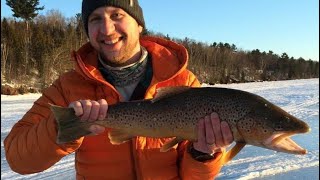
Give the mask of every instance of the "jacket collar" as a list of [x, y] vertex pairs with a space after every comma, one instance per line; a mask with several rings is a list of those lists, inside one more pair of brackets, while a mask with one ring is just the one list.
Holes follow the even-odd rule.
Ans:
[[[187, 67], [188, 55], [186, 48], [181, 45], [169, 40], [164, 39], [156, 37], [151, 37], [145, 36], [140, 38], [140, 44], [146, 48], [152, 59], [153, 72], [155, 81], [159, 82], [167, 80], [173, 78]], [[104, 82], [103, 77], [97, 67], [98, 63], [97, 53], [92, 46], [88, 42], [81, 47], [78, 51], [73, 51], [72, 56], [73, 60], [75, 60], [75, 70], [83, 76], [88, 79], [98, 82]]]

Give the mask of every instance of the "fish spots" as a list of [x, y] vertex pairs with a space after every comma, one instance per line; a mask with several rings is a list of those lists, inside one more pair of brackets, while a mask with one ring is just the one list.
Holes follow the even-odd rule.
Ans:
[[239, 128], [243, 131], [247, 133], [251, 133], [253, 128], [254, 128], [255, 124], [255, 122], [252, 118], [248, 117], [245, 117], [245, 118], [238, 122], [238, 128]]
[[273, 104], [256, 97], [252, 94], [229, 89], [203, 88], [195, 88], [179, 93], [158, 100], [152, 103], [147, 100], [136, 102], [118, 104], [111, 107], [108, 111], [108, 115], [115, 115], [111, 127], [118, 127], [122, 128], [124, 125], [134, 131], [138, 131], [139, 134], [147, 134], [151, 131], [151, 135], [157, 134], [163, 136], [169, 135], [182, 136], [186, 137], [187, 135], [192, 134], [200, 119], [214, 112], [218, 113], [220, 120], [225, 121], [235, 130], [245, 137], [263, 137], [271, 133], [277, 129], [285, 128], [285, 122], [289, 121], [289, 115], [282, 115], [282, 123], [274, 123], [277, 121], [273, 107]]
[[250, 111], [250, 109], [244, 104], [246, 103], [240, 103], [236, 102], [236, 104], [233, 100], [237, 101], [236, 97], [235, 99], [225, 99], [225, 102], [221, 102], [217, 104], [214, 105], [214, 110], [218, 113], [221, 120], [223, 120], [227, 121], [227, 122], [235, 125], [240, 120], [247, 115]]
[[275, 130], [279, 131], [283, 129], [283, 126], [281, 125], [277, 125], [275, 128]]
[[273, 125], [274, 130], [278, 131], [282, 131], [284, 128], [283, 123], [285, 123], [285, 122], [280, 120], [280, 121], [275, 122]]
[[263, 129], [263, 133], [266, 133], [264, 134], [268, 133], [268, 130], [264, 128]]
[[237, 121], [238, 120], [234, 119], [229, 120], [234, 124], [238, 123], [237, 122]]

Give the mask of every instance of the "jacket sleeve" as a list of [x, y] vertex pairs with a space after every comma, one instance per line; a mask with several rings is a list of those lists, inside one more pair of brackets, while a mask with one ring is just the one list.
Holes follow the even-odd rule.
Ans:
[[[217, 176], [221, 169], [222, 165], [222, 157], [225, 151], [221, 152], [215, 154], [213, 159], [205, 162], [201, 162], [194, 160], [188, 152], [187, 147], [189, 143], [188, 141], [183, 141], [185, 142], [180, 143], [178, 149], [180, 168], [179, 170], [180, 178], [186, 180], [190, 179], [195, 180], [200, 179], [198, 180], [213, 179]], [[199, 87], [201, 86], [199, 81], [198, 80], [195, 76], [195, 75], [190, 72], [189, 79], [189, 86], [194, 87]]]
[[213, 159], [204, 162], [200, 162], [193, 159], [187, 150], [187, 147], [190, 142], [186, 141], [183, 142], [179, 144], [178, 152], [180, 156], [179, 155], [180, 168], [179, 170], [180, 178], [186, 180], [190, 179], [191, 180], [205, 180], [214, 179], [219, 173], [222, 167], [222, 157], [225, 152], [225, 151], [215, 153]]
[[14, 125], [6, 138], [5, 137], [4, 143], [5, 153], [7, 161], [12, 170], [21, 174], [29, 174], [44, 171], [56, 163], [63, 157], [75, 151], [80, 145], [83, 139], [83, 137], [73, 142], [60, 145], [56, 144], [56, 138], [57, 134], [56, 127], [56, 123], [48, 103], [54, 104], [62, 106], [67, 106], [67, 103], [63, 95], [60, 82], [58, 79], [48, 88], [44, 91], [41, 97], [37, 100], [29, 111]]

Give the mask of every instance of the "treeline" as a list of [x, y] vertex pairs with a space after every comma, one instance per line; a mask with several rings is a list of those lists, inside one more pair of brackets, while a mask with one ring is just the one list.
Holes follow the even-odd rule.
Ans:
[[258, 48], [251, 51], [247, 51], [237, 48], [236, 45], [222, 42], [213, 42], [212, 44], [208, 44], [196, 41], [187, 37], [183, 39], [172, 38], [168, 35], [160, 33], [149, 32], [149, 33], [183, 44], [187, 49], [189, 53], [189, 68], [196, 74], [200, 81], [211, 84], [220, 83], [235, 83], [242, 82], [265, 81], [300, 79], [317, 78], [319, 77], [319, 62], [311, 59], [306, 60], [301, 57], [297, 59], [291, 57], [285, 52], [280, 55], [276, 54], [271, 50], [261, 52]]
[[59, 11], [51, 10], [45, 15], [40, 15], [36, 17], [31, 21], [27, 22], [23, 21], [18, 21], [12, 18], [2, 18], [1, 23], [1, 83], [6, 83], [24, 85], [43, 89], [49, 85], [62, 73], [72, 68], [72, 62], [70, 59], [70, 52], [79, 48], [82, 44], [86, 42], [86, 36], [82, 28], [81, 16], [79, 14], [72, 18], [66, 19]]
[[[82, 25], [81, 15], [79, 14], [71, 18], [65, 18], [58, 10], [51, 10], [45, 15], [40, 15], [36, 17], [31, 21], [18, 21], [12, 18], [1, 18], [1, 84], [6, 83], [35, 88], [41, 90], [49, 85], [62, 73], [73, 68], [73, 63], [70, 59], [70, 54], [72, 50], [76, 50], [83, 44], [88, 41]], [[207, 44], [187, 38], [183, 39], [174, 38], [147, 30], [145, 34], [149, 35], [158, 36], [175, 41], [182, 44], [188, 49], [190, 58], [189, 67], [203, 83], [220, 83], [277, 80], [282, 80], [319, 77], [319, 61], [307, 60], [302, 58], [296, 59], [289, 57], [285, 52], [281, 55], [274, 54], [272, 51], [266, 52], [262, 52], [258, 49], [250, 51], [246, 51], [239, 49], [233, 44], [218, 42]]]

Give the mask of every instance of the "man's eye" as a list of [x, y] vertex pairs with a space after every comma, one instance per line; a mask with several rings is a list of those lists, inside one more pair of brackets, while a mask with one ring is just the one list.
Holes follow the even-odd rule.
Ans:
[[114, 15], [113, 13], [111, 17], [114, 19], [119, 19], [123, 17], [123, 14], [119, 13], [114, 13]]
[[92, 17], [94, 18], [90, 18], [89, 21], [90, 22], [95, 22], [101, 19], [98, 17]]

